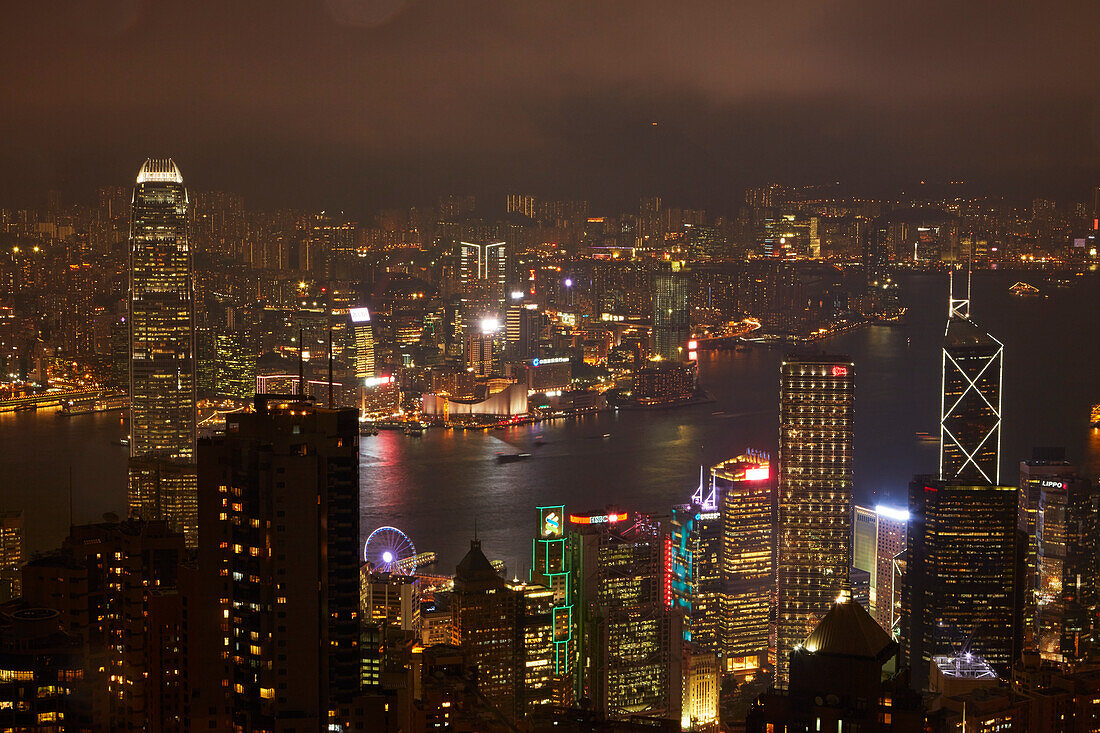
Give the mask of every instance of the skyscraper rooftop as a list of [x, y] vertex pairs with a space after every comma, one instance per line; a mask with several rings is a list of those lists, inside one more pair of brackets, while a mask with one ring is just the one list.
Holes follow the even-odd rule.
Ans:
[[137, 185], [149, 182], [164, 182], [182, 184], [183, 180], [181, 172], [171, 158], [148, 158], [142, 166], [136, 180]]

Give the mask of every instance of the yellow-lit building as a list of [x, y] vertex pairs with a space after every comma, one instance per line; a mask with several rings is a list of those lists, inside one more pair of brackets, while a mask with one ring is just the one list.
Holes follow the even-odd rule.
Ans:
[[781, 364], [778, 512], [777, 605], [777, 687], [786, 688], [791, 654], [835, 602], [848, 579], [850, 554], [853, 475], [854, 364], [845, 356], [817, 356], [804, 358], [788, 357]]

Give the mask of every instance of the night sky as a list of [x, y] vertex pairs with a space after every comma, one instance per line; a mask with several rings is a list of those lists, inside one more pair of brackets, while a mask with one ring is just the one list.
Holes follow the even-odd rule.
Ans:
[[497, 194], [514, 189], [617, 206], [655, 192], [676, 203], [729, 211], [745, 186], [773, 179], [800, 184], [840, 180], [847, 191], [884, 196], [927, 180], [966, 178], [976, 190], [1086, 197], [1086, 187], [1100, 181], [1100, 4], [1092, 0], [1037, 2], [794, 0], [511, 2], [379, 0], [164, 2], [128, 0], [5, 2], [0, 14], [0, 205], [38, 204], [48, 187], [87, 200], [97, 185], [130, 183], [145, 156], [174, 156], [191, 188], [234, 190], [257, 206], [319, 206], [361, 212], [384, 206], [431, 202], [443, 192]]

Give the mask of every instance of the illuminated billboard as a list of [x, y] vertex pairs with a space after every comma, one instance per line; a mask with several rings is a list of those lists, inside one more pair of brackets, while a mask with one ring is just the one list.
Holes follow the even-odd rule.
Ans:
[[349, 314], [353, 323], [366, 323], [371, 321], [368, 307], [359, 307], [355, 308], [349, 308]]
[[609, 514], [589, 515], [570, 515], [569, 521], [574, 524], [584, 524], [591, 525], [615, 523], [627, 519], [627, 513], [607, 513]]
[[561, 537], [563, 533], [563, 522], [564, 506], [555, 506], [553, 507], [539, 507], [540, 517], [540, 538], [554, 538]]

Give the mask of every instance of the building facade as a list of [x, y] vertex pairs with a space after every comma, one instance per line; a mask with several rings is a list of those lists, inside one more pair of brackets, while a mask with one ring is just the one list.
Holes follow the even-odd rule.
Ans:
[[[130, 413], [130, 459], [189, 465], [194, 463], [196, 432], [196, 378], [193, 263], [187, 232], [188, 195], [179, 170], [171, 159], [147, 159], [138, 174], [131, 207], [128, 302]], [[194, 478], [180, 483], [162, 484], [166, 495], [150, 495], [131, 482], [130, 509], [145, 520], [163, 519], [194, 543], [196, 530]]]
[[1023, 547], [1017, 532], [1017, 499], [1015, 487], [980, 485], [938, 480], [928, 476], [916, 476], [909, 489], [909, 526], [902, 605], [903, 650], [910, 665], [915, 689], [925, 688], [933, 656], [966, 652], [982, 657], [1000, 674], [1006, 674], [1021, 648], [1022, 600], [1018, 585], [1023, 563]]
[[777, 604], [777, 687], [786, 687], [790, 652], [802, 641], [837, 599], [848, 576], [851, 535], [853, 466], [854, 364], [845, 356], [804, 357], [788, 357], [781, 364], [778, 517]]
[[942, 383], [940, 437], [940, 479], [995, 485], [999, 483], [1001, 428], [1001, 385], [1003, 362], [1003, 344], [983, 331], [970, 318], [969, 291], [963, 299], [950, 298], [949, 315], [942, 352]]
[[690, 278], [683, 262], [670, 262], [667, 270], [656, 273], [654, 281], [653, 310], [653, 354], [663, 359], [679, 360], [685, 357], [687, 343], [691, 335], [690, 311], [689, 306]]
[[203, 530], [199, 547], [200, 599], [194, 614], [199, 620], [195, 655], [202, 684], [196, 708], [200, 717], [210, 713], [209, 727], [225, 730], [284, 731], [290, 719], [299, 729], [322, 730], [335, 721], [330, 713], [348, 705], [360, 688], [360, 587], [358, 421], [355, 409], [325, 409], [291, 396], [257, 395], [254, 412], [229, 414], [225, 434], [199, 442], [199, 505]]

